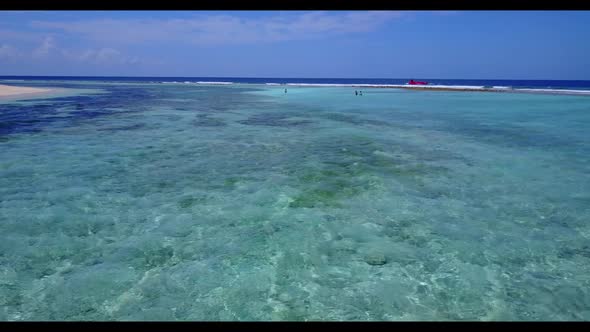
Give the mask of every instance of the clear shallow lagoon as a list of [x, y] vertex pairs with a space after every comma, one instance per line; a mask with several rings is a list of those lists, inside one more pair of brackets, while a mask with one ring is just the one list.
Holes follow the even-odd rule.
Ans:
[[[0, 320], [590, 320], [590, 98], [582, 96], [363, 89], [363, 96], [355, 96], [353, 87], [289, 87], [286, 95], [283, 86], [225, 86], [75, 82], [50, 83], [54, 86], [91, 89], [90, 93], [0, 104]], [[46, 86], [46, 81], [22, 84]]]

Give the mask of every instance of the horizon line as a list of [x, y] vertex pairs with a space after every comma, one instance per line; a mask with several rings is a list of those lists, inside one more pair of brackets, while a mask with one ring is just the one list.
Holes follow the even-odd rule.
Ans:
[[112, 78], [236, 78], [245, 79], [249, 78], [262, 79], [383, 79], [387, 80], [416, 79], [445, 80], [443, 79], [452, 80], [493, 80], [516, 81], [590, 81], [590, 79], [533, 79], [511, 78], [432, 78], [410, 77], [387, 78], [367, 77], [287, 77], [267, 77], [245, 76], [113, 76], [91, 75], [0, 75], [0, 77], [72, 77], [76, 78], [81, 77]]

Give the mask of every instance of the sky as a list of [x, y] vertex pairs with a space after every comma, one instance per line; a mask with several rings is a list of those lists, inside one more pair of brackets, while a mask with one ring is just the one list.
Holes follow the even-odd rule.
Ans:
[[550, 79], [590, 80], [590, 11], [0, 11], [0, 75], [77, 76], [165, 76], [220, 77], [361, 78]]

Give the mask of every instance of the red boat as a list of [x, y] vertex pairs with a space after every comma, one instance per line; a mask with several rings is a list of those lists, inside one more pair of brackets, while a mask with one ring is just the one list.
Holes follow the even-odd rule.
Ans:
[[427, 85], [428, 83], [429, 82], [418, 81], [414, 81], [413, 79], [408, 82], [409, 85]]

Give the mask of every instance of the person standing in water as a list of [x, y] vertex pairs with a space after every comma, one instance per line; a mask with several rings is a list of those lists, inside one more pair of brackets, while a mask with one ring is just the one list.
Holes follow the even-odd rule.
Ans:
[[287, 89], [285, 89], [284, 91], [285, 95], [287, 93]]
[[355, 95], [358, 95], [358, 91], [356, 89], [355, 91]]
[[364, 95], [362, 93], [362, 91], [359, 91], [360, 96]]

